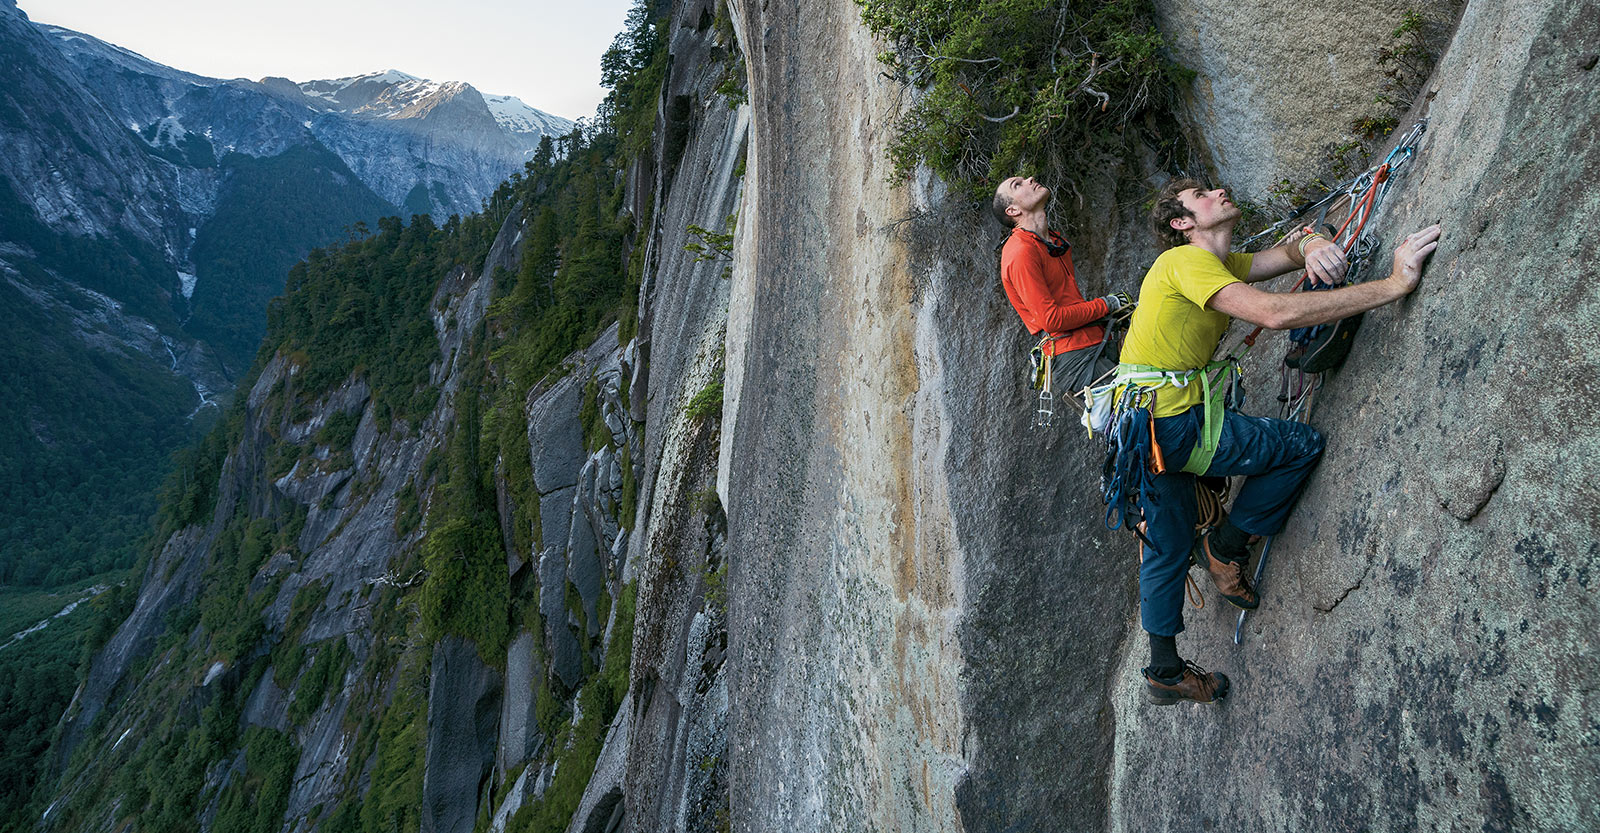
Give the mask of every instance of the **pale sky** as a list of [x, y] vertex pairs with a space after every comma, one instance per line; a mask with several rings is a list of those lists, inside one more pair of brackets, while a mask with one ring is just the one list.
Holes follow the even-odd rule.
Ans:
[[77, 30], [134, 51], [154, 61], [195, 74], [221, 78], [283, 76], [297, 82], [351, 76], [392, 69], [437, 81], [465, 81], [487, 94], [515, 95], [531, 106], [569, 119], [592, 117], [605, 92], [599, 85], [599, 59], [621, 27], [633, 0], [449, 0], [252, 0], [17, 0], [31, 20]]

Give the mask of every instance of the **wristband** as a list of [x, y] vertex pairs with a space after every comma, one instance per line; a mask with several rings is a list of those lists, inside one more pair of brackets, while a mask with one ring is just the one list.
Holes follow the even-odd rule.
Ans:
[[1306, 229], [1309, 233], [1300, 240], [1298, 244], [1298, 251], [1304, 264], [1306, 254], [1306, 247], [1309, 242], [1315, 239], [1327, 239], [1322, 233]]

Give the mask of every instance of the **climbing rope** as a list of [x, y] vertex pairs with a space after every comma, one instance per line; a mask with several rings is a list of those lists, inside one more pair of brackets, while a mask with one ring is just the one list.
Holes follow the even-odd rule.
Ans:
[[1318, 211], [1318, 219], [1313, 225], [1319, 228], [1331, 209], [1346, 199], [1358, 199], [1376, 186], [1377, 190], [1369, 204], [1361, 223], [1371, 215], [1371, 209], [1383, 201], [1393, 186], [1395, 178], [1404, 171], [1415, 156], [1420, 139], [1428, 126], [1428, 118], [1422, 118], [1398, 142], [1381, 163], [1334, 187], [1321, 197], [1293, 209], [1277, 222], [1246, 239], [1239, 245], [1243, 251], [1255, 251], [1264, 241], [1279, 241], [1300, 225], [1300, 219]]

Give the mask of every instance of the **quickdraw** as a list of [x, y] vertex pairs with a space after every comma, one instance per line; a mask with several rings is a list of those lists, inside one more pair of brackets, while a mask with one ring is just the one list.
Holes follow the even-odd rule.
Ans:
[[1149, 409], [1155, 400], [1153, 392], [1130, 385], [1122, 391], [1114, 420], [1107, 435], [1107, 451], [1102, 472], [1102, 495], [1107, 507], [1105, 522], [1107, 528], [1113, 531], [1125, 527], [1133, 529], [1142, 541], [1147, 541], [1133, 519], [1143, 517], [1139, 502], [1146, 483], [1146, 460], [1151, 458], [1153, 431]]
[[[1422, 118], [1396, 144], [1382, 162], [1329, 191], [1326, 195], [1295, 209], [1278, 222], [1245, 240], [1240, 247], [1244, 251], [1256, 250], [1263, 242], [1280, 242], [1291, 228], [1301, 227], [1308, 233], [1326, 227], [1333, 231], [1330, 239], [1344, 250], [1349, 264], [1344, 284], [1359, 282], [1360, 272], [1380, 246], [1376, 237], [1366, 231], [1367, 224], [1416, 155], [1420, 141], [1428, 126], [1428, 119]], [[1333, 328], [1343, 325], [1347, 336], [1358, 323], [1359, 317], [1354, 317], [1356, 324], [1341, 323], [1291, 330], [1290, 341], [1301, 350]], [[1264, 331], [1265, 327], [1256, 327], [1228, 352], [1229, 360], [1240, 361]], [[1325, 222], [1330, 211], [1347, 204], [1350, 208], [1342, 224], [1335, 230]], [[1303, 274], [1289, 290], [1298, 291], [1307, 283], [1307, 277]], [[1302, 226], [1300, 221], [1314, 211], [1317, 215], [1314, 221]], [[1290, 367], [1295, 367], [1295, 349], [1291, 347]], [[1286, 410], [1298, 410], [1302, 404], [1297, 402]], [[1308, 387], [1313, 391], [1318, 385], [1314, 384]]]
[[1054, 408], [1054, 398], [1052, 390], [1052, 364], [1053, 352], [1048, 349], [1061, 336], [1047, 333], [1030, 351], [1030, 359], [1033, 370], [1033, 387], [1039, 390], [1037, 405], [1031, 425], [1035, 428], [1049, 428], [1053, 424]]

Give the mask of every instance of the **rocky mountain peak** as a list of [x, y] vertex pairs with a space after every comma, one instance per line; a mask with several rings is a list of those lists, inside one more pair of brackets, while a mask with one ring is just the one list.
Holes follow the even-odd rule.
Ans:
[[[292, 85], [307, 97], [307, 103], [316, 109], [343, 113], [360, 118], [398, 120], [442, 118], [452, 129], [475, 123], [484, 129], [533, 136], [564, 133], [572, 128], [572, 121], [532, 108], [516, 96], [487, 94], [463, 81], [433, 81], [393, 69], [346, 78], [315, 80]], [[286, 79], [263, 78], [261, 84], [283, 89]]]
[[352, 112], [373, 103], [396, 85], [420, 83], [427, 84], [433, 83], [399, 71], [391, 69], [384, 71], [343, 78], [314, 80], [297, 84], [307, 96], [318, 100], [318, 104], [324, 109]]

